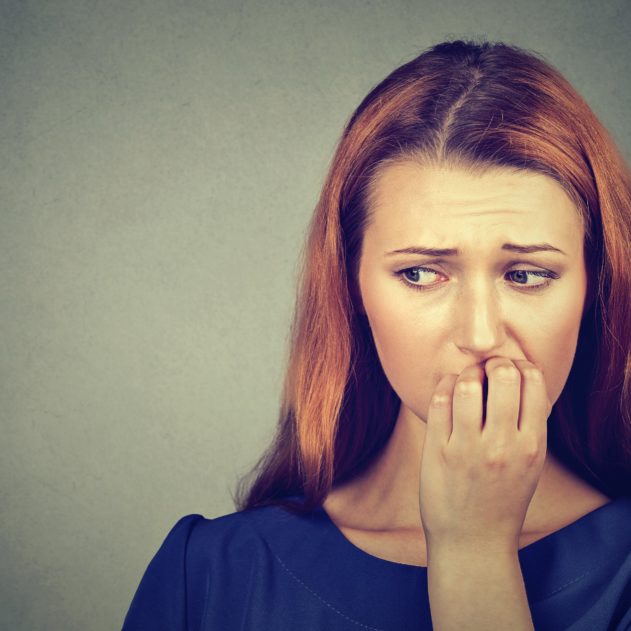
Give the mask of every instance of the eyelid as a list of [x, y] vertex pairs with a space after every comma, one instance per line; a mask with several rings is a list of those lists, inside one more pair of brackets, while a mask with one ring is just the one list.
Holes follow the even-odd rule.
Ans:
[[[524, 266], [528, 264], [522, 261], [516, 263], [523, 267], [517, 269], [506, 269], [503, 274], [507, 274], [521, 271], [546, 279], [545, 282], [534, 285], [528, 285], [516, 283], [510, 283], [515, 287], [527, 292], [535, 292], [550, 286], [552, 282], [561, 276], [549, 269], [525, 269]], [[420, 291], [431, 290], [443, 283], [436, 282], [424, 285], [417, 285], [405, 279], [404, 273], [413, 270], [421, 270], [424, 272], [442, 275], [443, 273], [426, 265], [413, 265], [394, 272], [395, 276], [405, 285], [410, 287], [411, 289]]]
[[[399, 271], [406, 271], [412, 269], [422, 268], [437, 273], [446, 274], [442, 269], [432, 269], [435, 266], [447, 268], [456, 267], [460, 267], [452, 262], [442, 259], [435, 259], [430, 261], [413, 264], [402, 267], [397, 266]], [[505, 273], [509, 271], [515, 266], [538, 268], [534, 270], [529, 269], [525, 271], [537, 271], [547, 272], [553, 275], [557, 274], [550, 269], [550, 268], [543, 266], [541, 262], [538, 263], [532, 260], [512, 259], [501, 265]], [[558, 274], [554, 277], [558, 278]]]
[[[405, 268], [400, 267], [399, 269], [408, 269], [416, 267], [424, 267], [437, 265], [446, 268], [459, 268], [463, 266], [456, 261], [443, 258], [433, 258], [429, 260], [419, 261], [417, 258], [415, 263], [411, 261]], [[538, 261], [534, 259], [535, 253], [528, 255], [523, 255], [523, 258], [513, 258], [502, 262], [497, 266], [506, 267], [510, 267], [516, 265], [529, 265], [540, 268], [544, 271], [550, 271], [546, 266], [546, 261]], [[548, 266], [559, 267], [558, 263], [547, 261]], [[542, 258], [547, 255], [541, 254]]]

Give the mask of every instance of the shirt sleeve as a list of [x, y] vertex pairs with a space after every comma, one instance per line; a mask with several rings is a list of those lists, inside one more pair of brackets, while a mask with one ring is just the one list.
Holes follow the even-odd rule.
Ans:
[[173, 526], [146, 569], [133, 598], [123, 623], [122, 631], [137, 631], [150, 629], [154, 631], [188, 631], [186, 551], [192, 530], [203, 516], [192, 514], [183, 517]]

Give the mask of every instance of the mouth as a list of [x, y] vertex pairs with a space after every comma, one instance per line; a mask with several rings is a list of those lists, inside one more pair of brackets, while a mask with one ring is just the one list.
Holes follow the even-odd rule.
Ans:
[[488, 392], [488, 379], [485, 373], [483, 378], [483, 382], [482, 387], [483, 385], [482, 400], [482, 425], [484, 426], [486, 419], [487, 398]]

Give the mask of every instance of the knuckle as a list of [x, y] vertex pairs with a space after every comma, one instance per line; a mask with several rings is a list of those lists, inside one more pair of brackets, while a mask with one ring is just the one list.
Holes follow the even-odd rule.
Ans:
[[518, 369], [511, 364], [499, 364], [491, 369], [491, 372], [498, 380], [509, 383], [513, 383], [518, 382], [520, 378], [520, 374]]
[[501, 470], [506, 468], [509, 464], [510, 458], [506, 449], [499, 447], [485, 453], [484, 464], [487, 469], [496, 470]]
[[541, 444], [534, 436], [525, 440], [521, 450], [523, 458], [527, 465], [532, 465], [538, 462], [542, 455], [543, 451]]
[[520, 379], [519, 370], [511, 364], [499, 364], [491, 369], [490, 374], [496, 379], [504, 383], [518, 383]]
[[525, 453], [523, 458], [525, 462], [526, 466], [533, 466], [539, 462], [540, 458], [540, 453], [538, 449], [534, 451], [528, 452]]
[[479, 382], [471, 379], [462, 379], [457, 382], [455, 389], [457, 394], [461, 396], [469, 396], [473, 395], [477, 393], [481, 390], [481, 386]]
[[543, 381], [543, 376], [542, 372], [538, 369], [533, 366], [531, 367], [527, 367], [523, 369], [523, 374], [524, 378], [530, 381], [539, 383]]
[[446, 407], [449, 403], [450, 399], [449, 395], [441, 392], [442, 393], [435, 393], [432, 397], [430, 404], [432, 408], [442, 408]]

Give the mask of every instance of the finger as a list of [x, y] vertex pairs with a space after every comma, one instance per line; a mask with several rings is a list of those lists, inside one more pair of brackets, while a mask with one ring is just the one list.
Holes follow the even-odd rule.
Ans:
[[473, 438], [478, 436], [482, 428], [483, 412], [483, 391], [484, 371], [480, 366], [476, 365], [464, 369], [459, 375], [454, 388], [453, 407], [453, 433], [464, 438]]
[[524, 360], [515, 360], [522, 376], [519, 431], [524, 432], [540, 433], [543, 429], [547, 432], [547, 421], [552, 407], [549, 401], [543, 372], [531, 362]]
[[448, 442], [452, 432], [452, 406], [453, 388], [458, 375], [448, 374], [441, 379], [436, 387], [431, 399], [427, 417], [427, 427], [425, 439], [426, 443], [438, 445], [444, 445]]
[[499, 440], [509, 442], [511, 434], [518, 430], [520, 409], [521, 387], [521, 375], [519, 369], [509, 358], [497, 357], [486, 361], [485, 368], [488, 379], [487, 415], [484, 433]]

